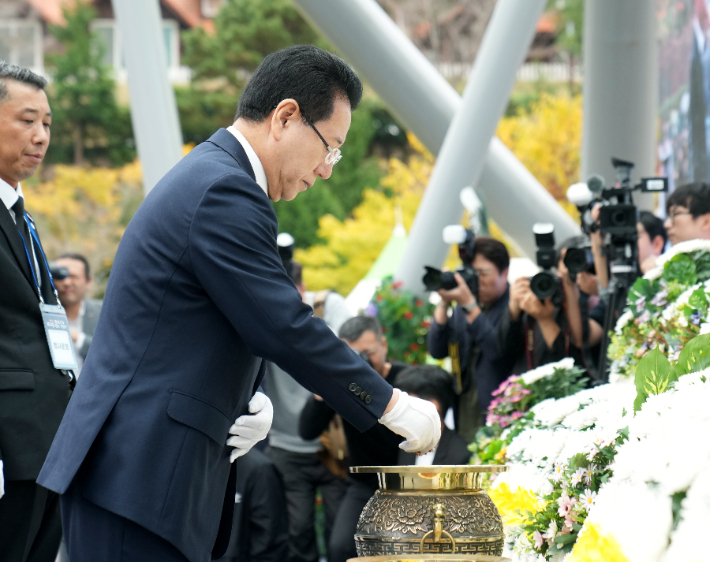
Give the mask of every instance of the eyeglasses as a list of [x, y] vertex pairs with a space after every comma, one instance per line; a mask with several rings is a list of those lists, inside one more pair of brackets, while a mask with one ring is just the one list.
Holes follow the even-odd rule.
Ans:
[[312, 122], [302, 113], [303, 118], [307, 123], [316, 133], [327, 149], [328, 153], [325, 158], [325, 163], [328, 165], [335, 165], [342, 157], [341, 152], [339, 148], [332, 149]]
[[667, 217], [670, 222], [670, 224], [674, 224], [675, 222], [675, 218], [679, 216], [686, 215], [691, 215], [692, 213], [688, 211], [681, 211], [679, 212], [675, 212], [669, 213], [668, 217]]

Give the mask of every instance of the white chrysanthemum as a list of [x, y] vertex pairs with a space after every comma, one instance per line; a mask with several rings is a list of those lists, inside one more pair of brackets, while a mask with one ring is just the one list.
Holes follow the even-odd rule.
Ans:
[[707, 525], [710, 520], [710, 463], [699, 472], [697, 477], [687, 492], [686, 498], [682, 501], [681, 518], [677, 528], [672, 534], [670, 545], [660, 562], [710, 562], [710, 552], [704, 539], [707, 532]]
[[543, 378], [550, 376], [554, 374], [555, 369], [569, 370], [574, 367], [574, 358], [565, 358], [557, 362], [546, 364], [522, 374], [521, 377], [523, 383], [529, 385]]
[[[673, 383], [676, 390], [684, 392], [688, 389], [692, 391], [690, 387], [694, 387], [696, 385], [708, 385], [710, 388], [710, 368], [697, 372], [691, 373], [681, 376], [677, 382]], [[699, 388], [694, 390], [700, 390]]]
[[618, 543], [629, 562], [658, 562], [666, 547], [672, 526], [672, 516], [671, 501], [669, 497], [655, 492], [645, 485], [633, 485], [616, 483], [612, 480], [599, 491], [594, 505], [590, 510], [586, 523], [598, 526], [602, 533], [612, 536]]
[[549, 474], [531, 464], [512, 464], [507, 472], [499, 474], [493, 482], [490, 488], [495, 489], [505, 483], [512, 492], [518, 489], [523, 489], [539, 495], [543, 490], [547, 490], [549, 486]]
[[653, 281], [654, 280], [660, 278], [663, 272], [663, 266], [656, 266], [650, 270], [643, 276], [645, 279]]
[[670, 249], [656, 259], [656, 267], [662, 267], [675, 256], [679, 254], [690, 253], [700, 250], [710, 251], [710, 240], [695, 239], [693, 240], [689, 240], [677, 243]]
[[623, 329], [629, 322], [633, 320], [634, 316], [633, 312], [627, 308], [621, 315], [618, 319], [615, 328], [615, 333], [619, 335], [621, 334]]

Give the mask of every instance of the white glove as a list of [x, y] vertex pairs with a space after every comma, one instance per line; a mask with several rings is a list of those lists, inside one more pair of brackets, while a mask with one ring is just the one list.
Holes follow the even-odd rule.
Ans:
[[395, 390], [399, 395], [398, 401], [390, 412], [385, 414], [378, 421], [395, 433], [403, 436], [407, 439], [398, 446], [406, 452], [425, 453], [432, 450], [437, 446], [441, 436], [441, 420], [437, 410], [433, 403], [425, 400], [409, 396], [406, 392]]
[[227, 439], [227, 445], [234, 448], [230, 455], [230, 462], [234, 462], [238, 458], [244, 455], [258, 442], [266, 438], [271, 426], [273, 418], [273, 406], [269, 398], [261, 392], [257, 392], [249, 402], [248, 409], [251, 415], [241, 415], [230, 428], [229, 433], [234, 436]]
[[4, 461], [0, 460], [0, 497], [1, 499], [4, 494], [4, 477], [3, 466], [3, 462]]

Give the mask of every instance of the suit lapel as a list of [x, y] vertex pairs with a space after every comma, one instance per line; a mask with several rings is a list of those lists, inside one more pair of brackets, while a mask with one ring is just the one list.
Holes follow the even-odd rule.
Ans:
[[19, 267], [35, 292], [35, 286], [25, 250], [20, 236], [15, 223], [10, 215], [9, 211], [5, 208], [4, 204], [0, 204], [0, 229], [4, 234], [8, 242], [9, 247], [14, 255]]

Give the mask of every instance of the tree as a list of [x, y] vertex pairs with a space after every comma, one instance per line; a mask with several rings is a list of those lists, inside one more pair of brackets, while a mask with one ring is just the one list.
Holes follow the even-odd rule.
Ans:
[[326, 43], [308, 24], [300, 15], [290, 0], [229, 0], [221, 9], [214, 21], [216, 33], [209, 35], [201, 27], [182, 33], [184, 48], [183, 62], [193, 69], [195, 79], [226, 79], [235, 89], [240, 90], [245, 84], [250, 72], [253, 72], [267, 54], [296, 44], [314, 44], [326, 48]]
[[521, 109], [515, 117], [503, 117], [498, 127], [497, 134], [500, 139], [547, 189], [572, 215], [576, 217], [576, 208], [566, 200], [566, 189], [573, 183], [579, 181], [582, 128], [582, 96], [571, 97], [566, 95], [554, 96], [543, 94], [538, 102], [531, 104], [529, 113]]
[[[326, 243], [312, 246], [306, 250], [297, 250], [294, 258], [303, 265], [304, 281], [310, 290], [332, 288], [345, 296], [364, 277], [391, 236], [395, 225], [395, 207], [401, 208], [405, 229], [410, 227], [433, 168], [434, 159], [414, 136], [409, 136], [414, 152], [407, 163], [393, 158], [388, 161], [388, 174], [381, 179], [379, 189], [364, 189], [362, 202], [353, 210], [352, 215], [342, 221], [331, 215], [322, 216], [319, 221], [318, 235]], [[390, 198], [385, 194], [385, 190], [393, 194]]]
[[63, 48], [61, 53], [48, 55], [49, 69], [53, 79], [50, 98], [53, 115], [52, 140], [48, 152], [48, 161], [64, 162], [73, 160], [74, 164], [83, 164], [86, 159], [107, 161], [118, 166], [133, 159], [135, 154], [129, 110], [118, 107], [115, 96], [115, 85], [110, 68], [103, 63], [104, 47], [97, 35], [90, 31], [90, 23], [96, 16], [95, 9], [83, 1], [76, 3], [73, 9], [64, 8], [65, 26], [52, 25], [49, 30]]

